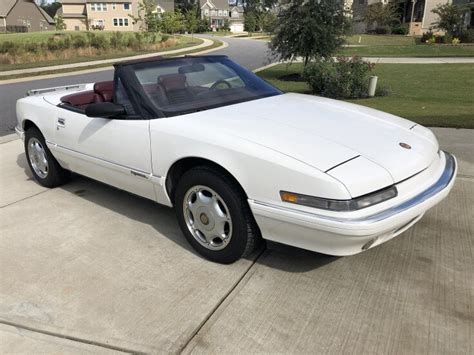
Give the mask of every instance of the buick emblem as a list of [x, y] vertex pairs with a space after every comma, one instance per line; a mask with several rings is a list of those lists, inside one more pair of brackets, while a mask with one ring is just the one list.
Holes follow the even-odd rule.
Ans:
[[407, 149], [411, 149], [411, 146], [409, 144], [401, 142], [401, 143], [398, 144], [403, 148]]

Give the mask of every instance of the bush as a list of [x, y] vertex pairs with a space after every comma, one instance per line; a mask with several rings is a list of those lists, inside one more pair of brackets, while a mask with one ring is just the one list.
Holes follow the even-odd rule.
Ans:
[[3, 54], [15, 52], [18, 50], [18, 45], [13, 42], [9, 41], [5, 41], [0, 43], [0, 53]]
[[122, 47], [123, 43], [123, 36], [122, 32], [116, 31], [117, 32], [113, 32], [110, 38], [110, 43], [112, 47], [116, 49]]
[[336, 61], [331, 58], [326, 60], [321, 59], [311, 63], [306, 66], [303, 72], [303, 77], [309, 85], [313, 93], [326, 97], [343, 99], [368, 97], [368, 88], [370, 73], [374, 66], [368, 62], [363, 61], [360, 57], [338, 57]]
[[409, 31], [408, 26], [407, 26], [404, 24], [398, 24], [391, 28], [391, 33], [395, 35], [407, 35]]
[[55, 51], [59, 49], [60, 49], [59, 41], [57, 41], [53, 38], [55, 37], [49, 37], [46, 43], [46, 48], [51, 51]]
[[88, 33], [90, 46], [96, 49], [107, 49], [109, 46], [109, 44], [105, 36], [100, 35], [96, 35], [93, 33]]
[[472, 29], [466, 29], [461, 31], [458, 37], [462, 44], [463, 43], [474, 43], [474, 28], [470, 28]]
[[374, 31], [376, 35], [377, 34], [382, 35], [390, 34], [391, 32], [391, 31], [390, 27], [386, 26], [382, 27], [376, 27]]
[[39, 51], [41, 47], [37, 43], [33, 42], [26, 42], [24, 46], [25, 51], [29, 52], [30, 53], [35, 53], [39, 52]]
[[83, 48], [87, 46], [88, 45], [87, 41], [85, 37], [81, 35], [73, 35], [72, 38], [72, 46], [77, 49], [78, 48]]

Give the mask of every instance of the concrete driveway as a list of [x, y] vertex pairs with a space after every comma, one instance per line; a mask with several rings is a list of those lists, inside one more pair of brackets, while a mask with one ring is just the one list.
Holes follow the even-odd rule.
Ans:
[[456, 154], [460, 165], [459, 178], [450, 196], [427, 214], [416, 226], [390, 242], [353, 257], [335, 258], [276, 244], [232, 265], [225, 266], [205, 261], [192, 251], [179, 231], [173, 211], [132, 195], [82, 177], [76, 177], [65, 187], [47, 190], [32, 182], [20, 140], [0, 144], [0, 353], [111, 353], [115, 352], [264, 353], [474, 353], [474, 130], [434, 129], [444, 148]]

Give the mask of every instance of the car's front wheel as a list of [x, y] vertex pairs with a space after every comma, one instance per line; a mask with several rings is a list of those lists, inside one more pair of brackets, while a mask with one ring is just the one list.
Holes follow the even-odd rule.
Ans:
[[51, 188], [59, 186], [63, 184], [68, 180], [70, 173], [66, 170], [62, 168], [51, 153], [47, 146], [44, 138], [40, 131], [35, 127], [31, 127], [26, 131], [25, 138], [25, 151], [28, 163], [29, 166], [36, 181], [42, 186]]
[[246, 200], [245, 196], [235, 182], [226, 175], [215, 169], [207, 167], [197, 167], [186, 172], [179, 181], [176, 189], [175, 200], [175, 207], [181, 229], [190, 244], [202, 255], [210, 260], [222, 263], [231, 263], [251, 253], [260, 237], [260, 233]]

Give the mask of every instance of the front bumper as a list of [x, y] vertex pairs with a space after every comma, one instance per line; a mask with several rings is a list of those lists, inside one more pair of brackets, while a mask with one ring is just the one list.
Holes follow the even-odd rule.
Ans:
[[25, 133], [24, 130], [17, 126], [15, 128], [15, 133], [19, 136], [22, 141], [24, 141], [25, 137]]
[[414, 196], [393, 206], [362, 217], [358, 218], [330, 216], [313, 212], [303, 211], [288, 207], [279, 206], [252, 200], [248, 201], [264, 238], [270, 240], [310, 250], [332, 255], [353, 255], [389, 240], [403, 232], [417, 222], [427, 210], [434, 206], [447, 196], [454, 183], [457, 170], [457, 164], [454, 156], [446, 152], [442, 152], [445, 162], [443, 170], [436, 182]]

